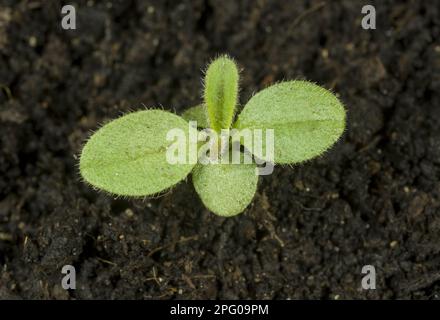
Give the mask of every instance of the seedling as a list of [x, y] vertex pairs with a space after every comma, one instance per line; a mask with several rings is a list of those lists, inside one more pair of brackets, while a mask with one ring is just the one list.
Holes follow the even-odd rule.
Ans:
[[[258, 165], [265, 162], [272, 162], [276, 164], [295, 164], [320, 156], [338, 140], [344, 131], [346, 114], [343, 105], [331, 92], [315, 84], [305, 81], [288, 81], [275, 84], [259, 92], [248, 101], [239, 115], [235, 117], [239, 87], [239, 75], [235, 61], [226, 56], [221, 56], [210, 64], [205, 74], [204, 103], [188, 110], [181, 116], [161, 110], [154, 109], [132, 112], [106, 124], [93, 134], [82, 149], [80, 160], [80, 173], [84, 180], [96, 188], [117, 196], [136, 197], [152, 196], [172, 187], [192, 173], [192, 180], [196, 191], [207, 208], [221, 216], [231, 216], [241, 213], [251, 202], [256, 192], [258, 180]], [[268, 139], [245, 139], [238, 133], [246, 131], [274, 132], [274, 143], [270, 147]], [[242, 145], [238, 159], [247, 161], [232, 163], [223, 160], [229, 158], [237, 142]], [[212, 135], [202, 133], [219, 133], [221, 142], [232, 140], [232, 144], [218, 144]], [[169, 155], [183, 151], [179, 161], [170, 161]], [[207, 154], [211, 160], [215, 154], [217, 161], [201, 161]], [[177, 131], [183, 133], [175, 142], [175, 135], [169, 133]], [[225, 137], [229, 129], [235, 133]], [[209, 141], [202, 145], [208, 135]], [[260, 142], [260, 148], [254, 148]], [[266, 152], [272, 148], [273, 152]]]

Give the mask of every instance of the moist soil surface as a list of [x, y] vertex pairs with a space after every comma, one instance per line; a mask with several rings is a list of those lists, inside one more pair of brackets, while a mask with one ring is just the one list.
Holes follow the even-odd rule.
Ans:
[[[438, 299], [440, 295], [440, 9], [436, 1], [369, 1], [376, 7], [376, 30], [364, 30], [361, 26], [363, 1], [200, 1], [68, 1], [77, 7], [77, 30], [62, 30], [60, 1], [29, 1], [1, 0], [0, 9], [0, 298], [47, 299], [374, 299]], [[272, 175], [261, 177], [255, 199], [243, 214], [230, 218], [217, 217], [202, 205], [189, 178], [159, 197], [140, 200], [118, 199], [96, 191], [79, 180], [78, 155], [85, 140], [101, 124], [132, 110], [155, 106], [178, 113], [201, 102], [201, 71], [209, 60], [226, 52], [237, 60], [242, 71], [240, 107], [257, 91], [283, 79], [308, 79], [336, 92], [347, 108], [348, 122], [343, 138], [325, 155], [300, 165], [276, 167]], [[63, 290], [61, 284], [63, 265], [75, 266], [77, 290]], [[376, 290], [362, 290], [363, 265], [373, 265], [376, 270]]]

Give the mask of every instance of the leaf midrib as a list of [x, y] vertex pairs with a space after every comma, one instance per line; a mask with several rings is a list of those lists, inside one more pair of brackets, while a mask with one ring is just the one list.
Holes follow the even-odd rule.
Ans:
[[[112, 160], [109, 162], [101, 163], [100, 161], [99, 166], [100, 167], [106, 167], [104, 168], [114, 167], [122, 165], [124, 165], [120, 162], [123, 161], [124, 164], [130, 163], [134, 163], [153, 154], [166, 154], [166, 152], [171, 143], [166, 146], [160, 147], [157, 152], [155, 151], [148, 151], [139, 156], [132, 158], [128, 158], [128, 156], [126, 160]], [[95, 161], [91, 162], [92, 165], [89, 165], [83, 166], [83, 169], [87, 169], [95, 167], [92, 164], [96, 163], [96, 159]], [[166, 162], [165, 158], [163, 162]]]
[[[291, 126], [300, 124], [313, 123], [318, 123], [316, 122], [325, 123], [325, 122], [336, 123], [343, 122], [343, 120], [331, 119], [318, 119], [314, 120], [304, 120], [296, 121], [278, 122], [272, 123], [274, 122], [265, 122], [265, 121], [257, 123], [254, 122], [242, 124], [243, 123], [239, 122], [240, 126], [240, 128], [245, 129], [245, 128], [254, 129], [264, 127], [269, 129], [274, 128], [288, 126], [292, 125]], [[235, 124], [234, 127], [238, 127]]]

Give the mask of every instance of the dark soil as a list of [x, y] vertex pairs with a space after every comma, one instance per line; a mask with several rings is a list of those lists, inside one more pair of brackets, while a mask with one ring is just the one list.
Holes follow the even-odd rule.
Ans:
[[[51, 299], [182, 299], [218, 298], [297, 299], [369, 299], [386, 298], [439, 299], [440, 291], [440, 6], [437, 1], [371, 1], [377, 8], [377, 30], [361, 29], [363, 1], [226, 1], [74, 1], [78, 10], [77, 30], [61, 30], [60, 1], [32, 1], [0, 0], [0, 298]], [[348, 111], [348, 127], [342, 140], [323, 157], [295, 167], [277, 167], [272, 175], [261, 178], [258, 194], [244, 214], [228, 219], [215, 216], [203, 207], [189, 180], [157, 199], [132, 200], [113, 199], [81, 183], [76, 166], [82, 143], [99, 124], [130, 110], [156, 105], [179, 113], [201, 101], [201, 71], [209, 60], [220, 53], [230, 53], [242, 66], [242, 105], [256, 91], [278, 80], [306, 78], [338, 92]], [[61, 268], [70, 263], [77, 269], [77, 290], [66, 291], [61, 288]], [[361, 267], [368, 264], [377, 267], [377, 290], [361, 289]]]

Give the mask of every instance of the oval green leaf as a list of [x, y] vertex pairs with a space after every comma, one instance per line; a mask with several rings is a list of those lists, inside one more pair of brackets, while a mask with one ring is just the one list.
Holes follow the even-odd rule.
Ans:
[[104, 190], [113, 194], [125, 196], [145, 196], [158, 193], [176, 184], [187, 176], [195, 164], [171, 164], [167, 162], [166, 151], [173, 141], [167, 141], [167, 132], [172, 129], [182, 129], [188, 142], [189, 127], [188, 123], [180, 117], [174, 114], [160, 110], [146, 110], [131, 113], [112, 121], [105, 125], [90, 137], [82, 151], [80, 161], [80, 172], [83, 178], [94, 187]]
[[239, 76], [237, 66], [233, 60], [226, 56], [221, 56], [212, 62], [207, 69], [205, 77], [205, 85], [204, 98], [207, 109], [210, 125], [213, 130], [219, 132], [223, 129], [229, 129], [233, 119], [238, 96], [238, 86]]
[[255, 164], [208, 164], [206, 165], [198, 164], [194, 169], [192, 177], [195, 188], [205, 206], [214, 213], [220, 216], [228, 217], [236, 215], [244, 211], [247, 206], [251, 203], [257, 189], [258, 177]]
[[[274, 129], [274, 157], [275, 163], [290, 164], [301, 162], [319, 156], [336, 142], [344, 132], [346, 113], [344, 107], [337, 97], [329, 91], [308, 81], [290, 81], [273, 85], [261, 91], [251, 98], [242, 111], [234, 125], [235, 128], [242, 129], [246, 128], [253, 129]], [[253, 146], [248, 146], [242, 143], [251, 151]]]
[[197, 121], [197, 127], [200, 128], [209, 128], [209, 124], [206, 109], [207, 108], [203, 105], [199, 105], [190, 108], [185, 111], [182, 115], [183, 118], [189, 122], [190, 121]]

